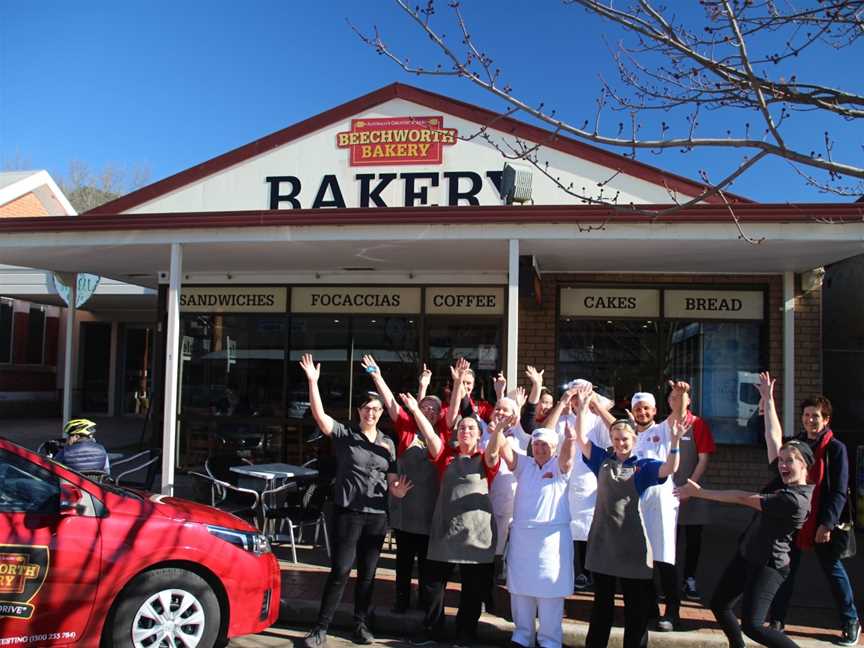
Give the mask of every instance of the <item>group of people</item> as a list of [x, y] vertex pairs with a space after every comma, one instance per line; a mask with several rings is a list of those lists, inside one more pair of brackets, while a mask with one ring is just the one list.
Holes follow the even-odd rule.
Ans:
[[[594, 597], [586, 646], [606, 647], [612, 626], [616, 585], [620, 583], [625, 605], [624, 647], [645, 647], [651, 617], [660, 631], [678, 630], [681, 592], [696, 599], [695, 571], [709, 500], [751, 507], [755, 512], [709, 604], [733, 648], [744, 646], [742, 633], [766, 646], [795, 646], [782, 630], [800, 550], [815, 546], [843, 617], [842, 643], [856, 644], [860, 629], [848, 578], [841, 562], [828, 550], [831, 533], [839, 521], [849, 472], [845, 448], [830, 432], [830, 404], [824, 397], [803, 403], [804, 435], [784, 442], [773, 398], [773, 381], [767, 373], [760, 375], [767, 455], [776, 477], [762, 493], [710, 490], [699, 486], [714, 445], [708, 425], [690, 411], [690, 386], [682, 381], [669, 381], [669, 417], [658, 424], [655, 395], [636, 392], [624, 417], [611, 414], [612, 404], [583, 379], [571, 382], [558, 402], [543, 386], [543, 372], [527, 366], [530, 391], [518, 387], [508, 395], [502, 374], [495, 379], [496, 403], [473, 399], [474, 373], [461, 357], [451, 369], [452, 383], [448, 403], [426, 393], [432, 374], [424, 367], [417, 396], [407, 393], [393, 394], [371, 355], [361, 361], [376, 387], [358, 403], [358, 424], [345, 425], [326, 414], [318, 387], [320, 367], [308, 353], [299, 362], [308, 380], [310, 409], [319, 429], [331, 439], [338, 466], [335, 484], [331, 569], [324, 588], [317, 624], [304, 640], [307, 647], [327, 646], [327, 632], [355, 561], [354, 642], [373, 643], [369, 622], [376, 565], [388, 527], [394, 530], [397, 544], [395, 613], [409, 609], [414, 561], [418, 564], [419, 602], [425, 618], [414, 645], [429, 644], [445, 639], [444, 593], [457, 565], [462, 580], [456, 626], [456, 645], [476, 646], [478, 620], [496, 577], [506, 579], [514, 625], [513, 647], [561, 647], [565, 597], [593, 585]], [[683, 583], [675, 567], [678, 524], [686, 541]], [[379, 430], [378, 423], [385, 410], [395, 426], [395, 441]], [[661, 590], [666, 602], [660, 617], [657, 601]], [[740, 626], [732, 609], [741, 600]]]

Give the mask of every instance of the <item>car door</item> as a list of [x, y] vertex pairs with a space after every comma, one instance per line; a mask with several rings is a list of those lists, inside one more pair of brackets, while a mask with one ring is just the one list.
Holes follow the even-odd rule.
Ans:
[[[96, 594], [101, 562], [101, 544], [96, 502], [90, 495], [73, 486], [55, 471], [28, 460], [25, 456], [0, 448], [0, 592], [0, 643], [12, 645], [48, 645], [72, 643], [81, 638], [87, 626]], [[63, 510], [60, 499], [81, 498], [77, 505]]]

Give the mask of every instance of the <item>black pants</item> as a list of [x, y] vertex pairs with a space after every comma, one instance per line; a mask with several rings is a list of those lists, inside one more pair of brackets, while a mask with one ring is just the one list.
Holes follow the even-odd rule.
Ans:
[[574, 541], [574, 550], [573, 554], [574, 558], [574, 577], [584, 573], [586, 577], [590, 577], [591, 573], [585, 569], [585, 560], [587, 553], [587, 542], [583, 541]]
[[[624, 600], [625, 623], [623, 648], [643, 648], [647, 646], [648, 636], [647, 630], [648, 620], [648, 600], [652, 592], [650, 579], [634, 579], [620, 578]], [[589, 628], [586, 640], [586, 648], [606, 648], [608, 643], [614, 616], [614, 601], [616, 577], [593, 571], [594, 589], [594, 605], [592, 609]]]
[[357, 577], [354, 595], [354, 623], [366, 623], [371, 604], [375, 572], [387, 528], [387, 516], [383, 513], [363, 513], [337, 507], [334, 512], [331, 553], [331, 569], [325, 583], [317, 625], [326, 629], [330, 624], [336, 609], [340, 602], [352, 567], [356, 557], [357, 567]]
[[411, 582], [414, 562], [416, 558], [418, 564], [419, 586], [421, 597], [421, 603], [425, 603], [423, 599], [423, 589], [426, 579], [426, 568], [429, 536], [395, 529], [395, 535], [397, 544], [396, 551], [396, 607], [410, 607], [411, 591]]
[[[481, 606], [492, 586], [494, 567], [494, 563], [483, 563], [481, 564], [459, 564], [461, 579], [461, 589], [456, 622], [458, 633], [474, 637], [481, 612]], [[423, 624], [425, 629], [439, 635], [443, 632], [444, 620], [444, 599], [447, 583], [450, 579], [453, 570], [457, 565], [453, 563], [427, 560], [427, 581], [423, 590], [427, 604]]]
[[[665, 617], [672, 619], [677, 619], [680, 615], [680, 611], [681, 595], [676, 566], [668, 563], [658, 562], [653, 562], [654, 572], [654, 585], [655, 589], [653, 610], [649, 608], [649, 616], [659, 616], [659, 607], [656, 602], [657, 598], [658, 589], [664, 594], [666, 606], [665, 611]], [[659, 589], [657, 586], [659, 580]]]
[[696, 571], [701, 550], [702, 533], [703, 525], [686, 525], [681, 527], [684, 537], [685, 544], [683, 574], [684, 579], [695, 577]]
[[[731, 648], [741, 648], [745, 646], [741, 631], [759, 644], [772, 648], [797, 648], [797, 645], [781, 632], [773, 630], [763, 625], [776, 592], [788, 575], [788, 567], [780, 570], [748, 563], [739, 553], [728, 566], [722, 575], [709, 605], [727, 637]], [[740, 597], [741, 600], [741, 625], [739, 626], [733, 608]]]

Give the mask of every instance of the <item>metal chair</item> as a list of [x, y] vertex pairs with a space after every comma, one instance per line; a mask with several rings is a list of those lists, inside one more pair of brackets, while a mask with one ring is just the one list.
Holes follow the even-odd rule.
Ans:
[[[124, 485], [136, 487], [145, 490], [152, 490], [152, 485], [156, 475], [155, 464], [159, 461], [161, 454], [159, 451], [146, 450], [124, 459], [119, 460], [113, 463], [111, 467], [112, 471], [112, 479], [118, 485]], [[131, 480], [126, 477], [141, 471], [147, 469], [141, 480]]]
[[189, 471], [188, 475], [204, 480], [209, 483], [211, 491], [211, 506], [251, 522], [256, 528], [260, 528], [258, 522], [261, 497], [257, 491], [239, 487], [205, 474]]
[[261, 495], [261, 502], [265, 532], [274, 540], [278, 539], [275, 532], [277, 521], [281, 532], [287, 523], [288, 531], [288, 538], [293, 562], [297, 563], [296, 543], [297, 537], [295, 530], [301, 533], [304, 528], [311, 527], [315, 529], [313, 543], [317, 544], [319, 537], [319, 533], [323, 535], [323, 539], [328, 558], [330, 557], [330, 547], [323, 507], [325, 493], [316, 482], [311, 482], [304, 491], [299, 505], [284, 504], [276, 507], [272, 504], [279, 495], [291, 493], [290, 487], [297, 489], [298, 485], [294, 482], [288, 482], [276, 488], [263, 491]]

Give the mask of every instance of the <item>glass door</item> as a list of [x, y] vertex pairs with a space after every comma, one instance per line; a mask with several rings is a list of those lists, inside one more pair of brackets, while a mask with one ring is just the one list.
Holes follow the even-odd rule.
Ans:
[[153, 348], [153, 329], [148, 326], [126, 326], [124, 336], [122, 362], [122, 372], [121, 413], [125, 415], [145, 416], [150, 405], [152, 388], [151, 381], [151, 368]]

